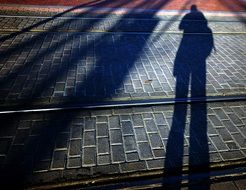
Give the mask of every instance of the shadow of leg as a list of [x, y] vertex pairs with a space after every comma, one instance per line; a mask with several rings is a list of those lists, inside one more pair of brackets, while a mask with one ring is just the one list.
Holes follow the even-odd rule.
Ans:
[[[164, 175], [163, 186], [175, 185], [178, 189], [181, 187], [182, 177], [183, 156], [184, 138], [184, 133], [186, 122], [187, 108], [187, 104], [175, 104], [174, 109], [172, 125], [170, 131], [166, 148], [166, 158], [164, 167], [165, 167]], [[187, 73], [186, 75], [177, 77], [176, 92], [176, 98], [183, 98], [187, 97], [188, 92], [189, 76]]]

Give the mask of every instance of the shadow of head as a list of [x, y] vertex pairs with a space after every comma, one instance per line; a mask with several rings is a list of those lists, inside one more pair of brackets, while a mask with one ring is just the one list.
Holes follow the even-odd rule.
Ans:
[[204, 15], [198, 8], [196, 5], [192, 5], [190, 8], [190, 12], [185, 15], [182, 20], [179, 26], [179, 29], [184, 31], [184, 33], [211, 33], [211, 31], [208, 26], [208, 22]]

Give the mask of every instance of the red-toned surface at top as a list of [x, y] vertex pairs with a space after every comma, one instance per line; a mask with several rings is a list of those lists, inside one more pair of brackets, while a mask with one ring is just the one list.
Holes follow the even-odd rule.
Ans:
[[87, 7], [110, 8], [130, 8], [147, 9], [170, 10], [185, 10], [189, 9], [191, 4], [196, 4], [200, 10], [207, 11], [231, 11], [235, 12], [242, 11], [246, 11], [246, 0], [0, 0], [0, 4], [11, 4], [34, 5], [43, 5], [70, 6], [74, 6], [81, 5], [81, 7]]

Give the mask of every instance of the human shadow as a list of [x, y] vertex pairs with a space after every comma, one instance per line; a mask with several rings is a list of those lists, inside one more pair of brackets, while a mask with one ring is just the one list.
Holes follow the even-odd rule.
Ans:
[[[184, 154], [188, 154], [184, 150], [184, 142], [187, 138], [188, 143], [189, 167], [188, 174], [189, 184], [192, 184], [188, 189], [197, 189], [198, 187], [194, 185], [197, 180], [194, 174], [197, 172], [201, 172], [205, 175], [201, 179], [207, 183], [200, 184], [198, 189], [209, 189], [209, 154], [207, 132], [207, 110], [205, 101], [206, 99], [206, 60], [214, 48], [213, 36], [211, 30], [208, 26], [208, 22], [202, 12], [197, 9], [196, 5], [192, 5], [190, 12], [185, 15], [181, 21], [178, 29], [183, 30], [183, 35], [174, 63], [173, 74], [176, 79], [176, 92], [173, 119], [166, 147], [166, 154], [163, 186], [167, 186], [171, 183], [175, 182], [177, 189], [180, 189], [183, 175], [183, 164]], [[202, 100], [201, 102], [188, 104], [189, 94], [190, 94], [191, 99], [198, 99]], [[190, 107], [190, 115], [187, 113]], [[168, 179], [171, 177], [174, 181]], [[188, 131], [186, 135], [185, 131]]]

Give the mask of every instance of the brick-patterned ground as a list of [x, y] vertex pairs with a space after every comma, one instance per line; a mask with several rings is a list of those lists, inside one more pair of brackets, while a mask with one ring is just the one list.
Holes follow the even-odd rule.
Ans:
[[[0, 66], [0, 92], [1, 102], [7, 105], [15, 103], [20, 104], [26, 101], [32, 106], [32, 100], [51, 104], [58, 101], [83, 102], [91, 102], [107, 100], [125, 100], [153, 98], [173, 98], [175, 94], [176, 79], [173, 75], [174, 65], [182, 37], [182, 32], [177, 29], [180, 21], [168, 21], [155, 19], [151, 20], [125, 19], [93, 19], [85, 20], [62, 19], [54, 20], [40, 24], [44, 20], [36, 19], [14, 18], [3, 18], [0, 23], [4, 28], [22, 30], [39, 30], [39, 33], [31, 33], [1, 34], [0, 51], [1, 55]], [[245, 34], [220, 34], [220, 32], [227, 32], [232, 33], [245, 31], [245, 25], [239, 22], [233, 22], [228, 26], [228, 21], [222, 22], [211, 21], [209, 25], [212, 30], [216, 51], [213, 51], [206, 61], [206, 86], [207, 96], [241, 95], [245, 94], [246, 75], [244, 62], [246, 56]], [[190, 39], [202, 40], [206, 35], [191, 34]], [[63, 33], [48, 33], [44, 31], [51, 31], [55, 32], [63, 29]], [[147, 33], [133, 33], [136, 31], [143, 31]], [[37, 27], [29, 27], [36, 23]], [[184, 74], [187, 67], [183, 67]], [[90, 31], [99, 31], [94, 34]], [[104, 33], [110, 31], [115, 33]], [[128, 55], [126, 60], [124, 55]]]
[[[164, 169], [165, 165], [165, 160], [171, 155], [167, 155], [168, 150], [167, 143], [174, 132], [175, 128], [175, 120], [180, 120], [179, 116], [173, 116], [174, 106], [133, 107], [133, 108], [99, 110], [95, 111], [71, 111], [33, 114], [1, 115], [0, 151], [1, 167], [7, 167], [7, 171], [13, 176], [14, 169], [28, 176], [25, 182], [38, 183], [42, 178], [45, 180], [56, 180], [52, 178], [44, 178], [56, 171], [58, 173], [62, 170], [62, 176], [58, 175], [52, 176], [57, 179], [61, 178], [66, 179], [72, 178], [76, 179], [77, 175], [83, 175], [83, 178], [105, 174], [116, 174], [157, 169]], [[189, 135], [192, 129], [190, 122], [203, 122], [198, 118], [194, 118], [192, 110], [203, 107], [203, 104], [192, 104], [187, 106], [186, 124], [183, 133], [181, 126], [175, 133], [181, 134], [184, 139], [184, 143], [175, 138], [176, 146], [180, 146], [185, 151], [180, 156], [183, 160], [183, 166], [188, 164], [189, 156], [195, 156], [188, 152], [193, 145], [195, 138], [197, 143], [202, 145], [207, 142], [208, 152], [203, 152], [203, 155], [196, 155], [196, 162], [207, 154], [211, 164], [218, 162], [232, 161], [240, 159], [245, 159], [246, 155], [245, 131], [246, 121], [246, 107], [245, 102], [211, 103], [206, 106], [206, 121], [207, 125], [205, 130], [198, 126], [197, 130], [207, 132], [203, 134], [196, 133], [197, 137]], [[182, 109], [184, 105], [176, 105], [176, 109]], [[206, 139], [198, 138], [204, 134]], [[80, 169], [73, 173], [72, 172], [75, 168]], [[169, 145], [171, 149], [175, 149]]]
[[[198, 104], [179, 104], [164, 106], [136, 107], [120, 109], [111, 109], [53, 112], [32, 114], [28, 113], [4, 115], [0, 114], [0, 149], [1, 183], [5, 180], [14, 185], [18, 183], [31, 184], [44, 184], [48, 182], [57, 182], [100, 177], [110, 174], [118, 176], [134, 172], [165, 171], [167, 166], [177, 167], [178, 161], [182, 160], [182, 166], [195, 165], [201, 165], [205, 168], [216, 163], [234, 162], [245, 160], [246, 154], [246, 148], [245, 144], [246, 108], [245, 101], [237, 102]], [[173, 98], [177, 95], [175, 91], [176, 80], [173, 74], [175, 60], [182, 38], [182, 33], [177, 29], [182, 16], [171, 17], [140, 19], [126, 19], [128, 15], [103, 18], [82, 19], [81, 15], [69, 15], [77, 18], [39, 18], [1, 17], [0, 24], [2, 32], [0, 36], [0, 95], [1, 105], [24, 104], [30, 106], [38, 99], [39, 105], [57, 103], [56, 99], [62, 103], [68, 100], [73, 103], [112, 100], [126, 100], [156, 98]], [[242, 17], [217, 20], [213, 17], [208, 20], [209, 26], [213, 32], [214, 43], [216, 48], [206, 61], [206, 96], [231, 95], [245, 95], [246, 76], [245, 59], [245, 27], [242, 23]], [[245, 187], [245, 180], [212, 185], [211, 189], [223, 189], [227, 188], [238, 189]], [[202, 41], [209, 33], [201, 35], [191, 33], [189, 38]], [[173, 150], [177, 153], [173, 156]], [[15, 31], [11, 34], [11, 29]]]

